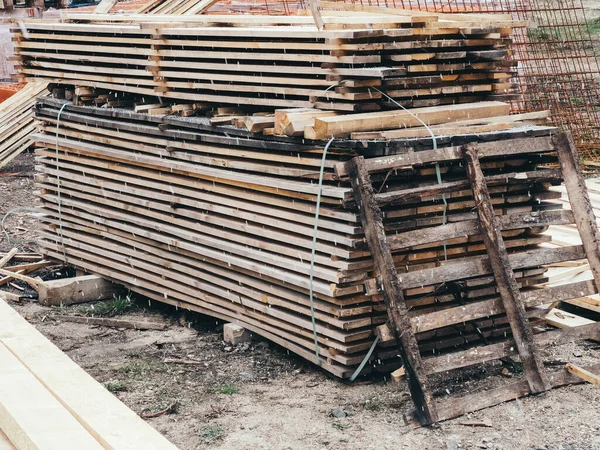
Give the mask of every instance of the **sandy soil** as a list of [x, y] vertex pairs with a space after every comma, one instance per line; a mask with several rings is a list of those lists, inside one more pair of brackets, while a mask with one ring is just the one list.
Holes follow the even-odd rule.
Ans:
[[[478, 449], [585, 450], [600, 449], [600, 390], [589, 385], [572, 386], [502, 405], [428, 428], [418, 428], [404, 419], [411, 409], [412, 403], [404, 383], [396, 384], [384, 379], [371, 379], [351, 384], [333, 378], [314, 366], [277, 346], [257, 337], [249, 344], [230, 346], [222, 342], [222, 322], [137, 298], [133, 307], [119, 311], [119, 317], [169, 322], [166, 331], [139, 331], [94, 327], [55, 320], [51, 316], [65, 314], [90, 314], [90, 304], [66, 308], [45, 308], [30, 300], [11, 304], [38, 329], [133, 410], [141, 414], [156, 413], [174, 405], [176, 411], [147, 420], [182, 450], [203, 449], [345, 449], [355, 447], [366, 449]], [[33, 206], [33, 156], [26, 153], [0, 172], [0, 216], [15, 207]], [[513, 380], [520, 375], [509, 373], [510, 378], [499, 376], [503, 365], [499, 364], [473, 368], [466, 376], [446, 378], [437, 392], [469, 392], [488, 389]], [[584, 342], [550, 349], [544, 356], [545, 360], [573, 361], [582, 364], [600, 361], [599, 343]], [[29, 239], [35, 235], [36, 219], [26, 214], [12, 216], [6, 227], [12, 238]], [[464, 425], [466, 421], [488, 422], [491, 426], [475, 427]], [[0, 252], [14, 246], [1, 236]], [[191, 360], [194, 364], [169, 363], [168, 359]], [[35, 244], [19, 244], [23, 250], [35, 251]]]

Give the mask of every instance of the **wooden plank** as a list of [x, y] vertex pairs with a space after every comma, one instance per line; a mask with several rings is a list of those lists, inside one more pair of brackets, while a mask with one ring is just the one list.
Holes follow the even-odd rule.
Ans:
[[416, 108], [409, 111], [401, 110], [350, 115], [327, 117], [319, 117], [315, 119], [314, 133], [305, 133], [305, 137], [311, 139], [328, 139], [332, 137], [345, 137], [354, 132], [364, 131], [383, 130], [393, 128], [422, 126], [422, 121], [432, 125], [446, 123], [452, 120], [480, 117], [490, 117], [509, 114], [510, 109], [509, 105], [501, 102], [482, 102], [473, 104], [454, 105], [426, 108]]
[[[439, 284], [448, 281], [493, 273], [487, 256], [464, 258], [461, 262], [450, 262], [435, 268], [407, 273], [399, 275], [402, 285], [406, 289]], [[533, 267], [557, 262], [581, 259], [585, 257], [582, 245], [553, 249], [539, 249], [510, 254], [508, 259], [513, 270], [526, 267]]]
[[117, 2], [119, 0], [101, 0], [99, 4], [97, 5], [93, 11], [94, 14], [103, 14], [108, 13]]
[[398, 278], [390, 250], [386, 242], [381, 211], [374, 201], [373, 197], [374, 193], [369, 175], [364, 165], [364, 157], [357, 157], [352, 160], [350, 176], [355, 196], [360, 207], [361, 220], [365, 231], [365, 235], [377, 270], [383, 286], [384, 297], [388, 314], [405, 367], [407, 378], [412, 397], [416, 407], [416, 414], [423, 424], [435, 423], [438, 419], [428, 381], [422, 367], [420, 352], [410, 323], [401, 285]]
[[[424, 359], [424, 364], [428, 374], [438, 373], [483, 363], [487, 361], [508, 357], [518, 356], [518, 352], [516, 348], [516, 344], [514, 340], [475, 347], [462, 351], [448, 353], [438, 357], [432, 357]], [[551, 345], [560, 345], [572, 342], [578, 340], [589, 339], [596, 340], [600, 339], [600, 323], [589, 323], [591, 324], [568, 329], [548, 331], [534, 335], [534, 341], [539, 347], [543, 347]]]
[[89, 317], [62, 315], [49, 316], [53, 319], [66, 322], [77, 323], [95, 326], [100, 326], [116, 328], [143, 330], [163, 330], [167, 328], [167, 324], [165, 323], [135, 320], [119, 319], [99, 317]]
[[560, 310], [557, 308], [553, 308], [544, 316], [544, 320], [551, 325], [560, 328], [576, 328], [581, 326], [588, 325], [595, 323], [594, 321], [577, 315], [569, 312]]
[[[410, 151], [406, 153], [374, 158], [366, 160], [367, 169], [370, 174], [413, 166], [420, 166], [432, 163], [457, 161], [463, 159], [462, 148], [458, 146], [440, 148], [436, 150]], [[478, 147], [479, 159], [500, 156], [512, 156], [545, 151], [551, 151], [553, 145], [550, 137], [544, 137], [512, 139], [505, 141], [497, 141], [486, 143], [480, 143]], [[335, 167], [336, 172], [340, 178], [345, 178], [348, 174], [347, 163], [338, 163]]]
[[571, 363], [569, 363], [565, 366], [568, 372], [600, 388], [600, 376], [591, 372], [591, 371], [582, 368]]
[[[529, 394], [528, 385], [526, 381], [522, 381], [490, 390], [485, 391], [485, 394], [480, 392], [444, 402], [438, 406], [440, 420], [448, 420], [459, 416], [523, 397]], [[549, 376], [553, 388], [581, 382], [582, 380], [564, 370]], [[600, 370], [600, 364], [589, 366], [588, 370], [595, 372]]]
[[464, 148], [467, 175], [472, 185], [474, 197], [478, 203], [477, 208], [480, 228], [496, 283], [505, 309], [531, 391], [533, 393], [545, 391], [550, 387], [544, 373], [544, 367], [537, 353], [533, 339], [533, 332], [526, 316], [525, 308], [509, 261], [508, 254], [500, 230], [500, 225], [494, 213], [486, 183], [477, 152], [477, 144], [467, 144]]
[[[394, 234], [388, 237], [388, 243], [391, 249], [395, 250], [453, 239], [462, 236], [479, 236], [479, 225], [476, 219], [472, 219], [435, 227], [417, 229], [412, 231]], [[500, 231], [542, 226], [573, 223], [573, 216], [570, 210], [559, 210], [557, 211], [540, 211], [502, 215], [497, 218], [498, 225]]]
[[564, 176], [565, 185], [575, 220], [596, 285], [600, 287], [600, 235], [592, 206], [579, 163], [579, 156], [571, 136], [565, 132], [553, 136], [553, 145], [556, 150]]
[[4, 341], [5, 331], [3, 327], [0, 336], [0, 427], [16, 447], [20, 450], [28, 450], [41, 449], [56, 450], [81, 449], [100, 450], [104, 448], [78, 421], [53, 393], [47, 390], [42, 381], [36, 378], [20, 360], [6, 346], [11, 344]]
[[[49, 427], [55, 435], [57, 430], [61, 431], [56, 448], [63, 450], [67, 448], [86, 449], [103, 448], [133, 450], [141, 447], [157, 450], [175, 450], [175, 446], [171, 444], [159, 433], [146, 423], [97, 382], [29, 324], [15, 311], [4, 302], [0, 302], [0, 340], [20, 362], [43, 386], [54, 398], [59, 399], [63, 410], [67, 410], [86, 430], [102, 445], [82, 444], [70, 439], [64, 440], [64, 434], [67, 424], [66, 419], [58, 421], [59, 425]], [[0, 383], [9, 393], [25, 387], [21, 376], [12, 383]], [[47, 430], [49, 418], [59, 417], [45, 412], [37, 422]], [[27, 398], [27, 394], [16, 396], [17, 401], [23, 406], [22, 399]], [[27, 405], [24, 412], [29, 418], [31, 405]], [[49, 448], [47, 442], [43, 442], [40, 448]], [[0, 370], [4, 369], [4, 365], [0, 365]], [[26, 388], [26, 392], [33, 392]]]
[[106, 299], [111, 298], [116, 295], [123, 294], [125, 291], [123, 287], [94, 275], [85, 275], [78, 277], [47, 281], [40, 285], [38, 292], [40, 304], [45, 305], [56, 306], [69, 305]]
[[18, 252], [19, 251], [17, 247], [13, 248], [1, 258], [0, 259], [0, 268], [4, 267]]
[[17, 450], [14, 446], [10, 441], [4, 432], [0, 429], [0, 450]]
[[[486, 300], [423, 314], [416, 316], [411, 319], [414, 332], [423, 332], [455, 324], [500, 314], [505, 311], [500, 297], [490, 300]], [[584, 295], [592, 295], [597, 292], [593, 283], [589, 281], [584, 281], [565, 285], [550, 287], [540, 290], [529, 291], [521, 293], [524, 305], [529, 308], [558, 301], [562, 301]]]

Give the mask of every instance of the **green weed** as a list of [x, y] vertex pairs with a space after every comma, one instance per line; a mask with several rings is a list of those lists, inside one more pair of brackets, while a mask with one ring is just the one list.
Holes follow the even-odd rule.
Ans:
[[205, 442], [205, 443], [209, 444], [214, 442], [224, 437], [224, 432], [220, 424], [215, 424], [213, 425], [207, 425], [201, 430], [201, 434]]
[[231, 395], [236, 394], [240, 391], [239, 390], [236, 386], [232, 385], [224, 385], [219, 388], [219, 393], [227, 395]]

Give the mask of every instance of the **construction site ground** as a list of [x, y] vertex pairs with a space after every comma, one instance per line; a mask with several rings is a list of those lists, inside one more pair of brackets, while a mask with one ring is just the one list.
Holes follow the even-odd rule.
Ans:
[[[146, 419], [182, 450], [201, 449], [416, 449], [526, 449], [567, 450], [600, 449], [600, 390], [590, 385], [571, 386], [491, 408], [428, 428], [420, 428], [404, 421], [412, 406], [405, 382], [395, 383], [383, 377], [373, 377], [354, 383], [341, 382], [285, 350], [256, 336], [252, 342], [231, 346], [222, 341], [222, 322], [138, 298], [130, 304], [125, 299], [109, 304], [48, 308], [27, 300], [10, 304], [62, 350], [137, 413], [158, 416]], [[16, 207], [31, 207], [34, 203], [34, 156], [27, 152], [0, 171], [0, 217]], [[440, 392], [458, 393], [495, 387], [517, 377], [518, 368], [503, 363], [472, 368], [462, 379], [447, 379]], [[122, 319], [164, 321], [169, 324], [165, 331], [140, 331], [99, 327], [56, 320], [52, 316], [67, 314], [93, 315], [110, 314]], [[600, 345], [591, 341], [554, 348], [544, 356], [544, 360], [590, 363], [600, 359]], [[6, 219], [6, 231], [15, 238], [26, 240], [35, 238], [36, 218], [18, 213]], [[2, 234], [0, 242], [0, 253], [14, 247]], [[22, 251], [36, 251], [35, 243], [19, 243]], [[37, 275], [51, 276], [49, 271]]]

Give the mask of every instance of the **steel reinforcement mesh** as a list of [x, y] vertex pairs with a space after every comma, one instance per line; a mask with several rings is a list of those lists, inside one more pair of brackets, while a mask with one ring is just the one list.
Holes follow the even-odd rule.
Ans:
[[[571, 131], [581, 153], [582, 159], [600, 159], [600, 83], [598, 50], [600, 43], [591, 36], [590, 25], [595, 23], [588, 18], [582, 0], [352, 0], [337, 0], [347, 3], [383, 7], [422, 10], [444, 13], [485, 13], [510, 14], [513, 19], [529, 21], [530, 27], [514, 29], [513, 34], [514, 59], [518, 61], [513, 80], [516, 99], [511, 101], [515, 112], [550, 110], [553, 123], [557, 126]], [[215, 3], [208, 13], [227, 11], [231, 13], [294, 14], [300, 9], [308, 9], [308, 0], [227, 0]]]

